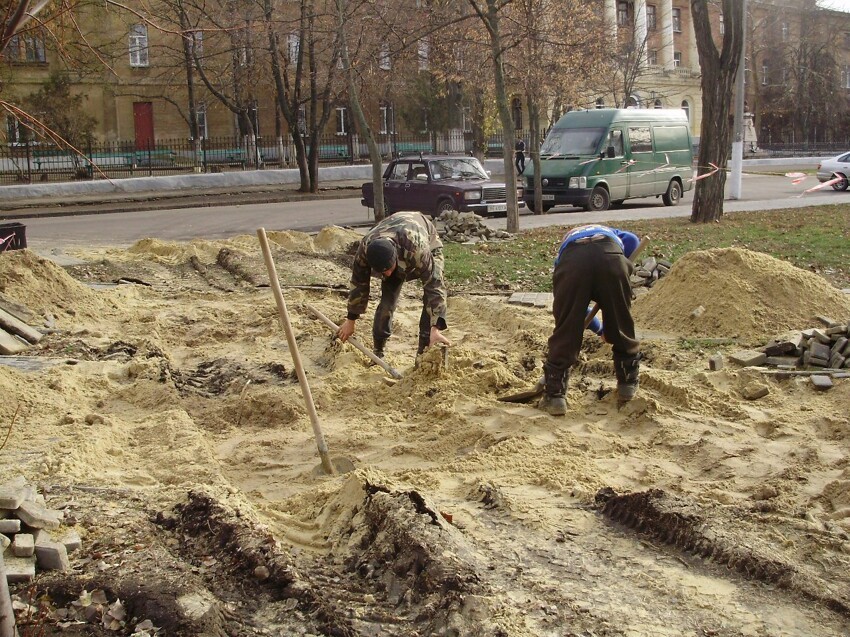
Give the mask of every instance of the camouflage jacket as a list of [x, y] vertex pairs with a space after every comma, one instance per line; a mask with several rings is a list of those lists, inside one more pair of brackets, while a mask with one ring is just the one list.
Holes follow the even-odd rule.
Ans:
[[348, 318], [355, 319], [365, 312], [370, 296], [370, 276], [382, 276], [372, 270], [366, 259], [366, 249], [371, 241], [380, 237], [390, 239], [396, 246], [398, 261], [396, 270], [391, 276], [401, 276], [406, 281], [421, 279], [424, 289], [424, 305], [431, 318], [431, 325], [445, 326], [447, 292], [443, 276], [443, 245], [431, 220], [417, 212], [400, 212], [389, 216], [374, 226], [360, 242], [354, 258], [348, 303]]

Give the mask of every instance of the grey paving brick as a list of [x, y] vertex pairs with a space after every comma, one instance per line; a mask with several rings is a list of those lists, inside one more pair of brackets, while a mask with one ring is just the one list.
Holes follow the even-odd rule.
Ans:
[[822, 391], [828, 390], [833, 387], [833, 383], [831, 378], [829, 375], [821, 374], [813, 374], [810, 378], [811, 382], [815, 389]]
[[35, 554], [38, 566], [46, 570], [57, 570], [64, 571], [70, 569], [70, 562], [65, 545], [54, 541], [44, 541], [35, 544]]
[[26, 498], [27, 491], [25, 491], [26, 481], [23, 476], [19, 476], [4, 484], [0, 485], [0, 508], [5, 509], [13, 510], [17, 509]]
[[7, 582], [11, 584], [14, 583], [26, 583], [32, 581], [35, 576], [35, 570], [36, 560], [35, 556], [27, 557], [16, 557], [8, 549], [4, 554], [4, 560], [6, 571]]
[[13, 553], [16, 557], [26, 557], [34, 555], [35, 543], [33, 535], [28, 533], [18, 533], [15, 537], [11, 549]]
[[709, 357], [708, 361], [709, 369], [712, 371], [718, 371], [724, 368], [724, 359], [722, 354], [716, 354]]
[[21, 529], [21, 521], [16, 518], [9, 518], [0, 520], [0, 533], [9, 534], [13, 534], [18, 533]]
[[62, 516], [60, 512], [46, 508], [46, 507], [35, 502], [24, 501], [17, 510], [18, 517], [28, 526], [39, 529], [55, 529], [59, 527], [61, 522]]
[[754, 350], [740, 350], [729, 355], [730, 360], [742, 366], [754, 366], [763, 364], [767, 357], [764, 353]]

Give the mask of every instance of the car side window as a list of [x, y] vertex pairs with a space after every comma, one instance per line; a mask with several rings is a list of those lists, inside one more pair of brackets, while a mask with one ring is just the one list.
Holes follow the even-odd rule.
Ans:
[[409, 179], [423, 182], [428, 180], [428, 171], [427, 167], [423, 164], [413, 164]]
[[631, 127], [628, 129], [629, 133], [629, 143], [632, 152], [650, 152], [653, 150], [652, 143], [651, 132], [649, 127]]
[[608, 145], [607, 143], [608, 148], [614, 147], [614, 157], [622, 157], [624, 154], [623, 131], [618, 129], [612, 129], [609, 134]]
[[388, 172], [386, 179], [389, 181], [405, 181], [407, 180], [410, 163], [397, 162]]
[[839, 159], [839, 161], [843, 162], [847, 162], [850, 161], [850, 153], [846, 154]]

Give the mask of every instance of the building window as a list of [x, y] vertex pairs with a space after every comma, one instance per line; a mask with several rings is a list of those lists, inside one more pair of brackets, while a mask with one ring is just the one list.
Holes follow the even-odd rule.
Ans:
[[336, 107], [336, 135], [344, 135], [348, 134], [347, 107]]
[[6, 121], [7, 135], [7, 142], [13, 145], [24, 144], [28, 142], [30, 138], [30, 130], [26, 127], [15, 117], [11, 115], [7, 115]]
[[297, 63], [300, 51], [300, 36], [296, 33], [290, 33], [287, 37], [287, 58], [290, 64], [295, 64]]
[[682, 54], [680, 51], [676, 51], [673, 55], [673, 65], [676, 69], [682, 65]]
[[471, 107], [467, 106], [464, 106], [461, 113], [461, 126], [464, 133], [472, 133], [472, 126]]
[[629, 3], [621, 0], [617, 4], [617, 25], [621, 27], [625, 27], [629, 26]]
[[149, 66], [149, 60], [148, 37], [147, 26], [143, 24], [138, 24], [130, 27], [129, 40], [129, 55], [131, 67], [145, 67]]
[[385, 102], [380, 105], [380, 133], [383, 134], [394, 133], [394, 115], [392, 105]]
[[719, 16], [719, 34], [724, 36], [725, 32], [725, 28], [724, 17], [722, 13], [720, 13]]
[[657, 26], [656, 9], [655, 5], [646, 5], [647, 27], [648, 31], [657, 31]]
[[301, 104], [298, 109], [297, 124], [297, 130], [302, 136], [306, 136], [307, 132], [307, 115], [306, 106], [303, 104]]
[[387, 71], [391, 69], [391, 65], [390, 50], [388, 43], [382, 43], [381, 48], [379, 54], [379, 68]]
[[202, 102], [197, 104], [196, 105], [196, 114], [198, 133], [199, 139], [208, 139], [206, 104]]
[[630, 109], [639, 108], [640, 104], [638, 98], [634, 96], [629, 96], [626, 101], [625, 108]]
[[841, 87], [846, 89], [850, 89], [850, 66], [845, 65], [842, 72]]
[[517, 97], [512, 98], [511, 109], [513, 123], [515, 130], [521, 130], [523, 127], [523, 123], [522, 110], [521, 99]]
[[647, 50], [647, 63], [651, 66], [657, 65], [658, 61], [658, 51], [654, 49]]
[[660, 99], [655, 99], [654, 103], [654, 107], [655, 109], [659, 109], [664, 108]]
[[603, 109], [605, 106], [604, 99], [602, 98], [598, 98], [595, 103], [595, 108], [598, 109]]
[[683, 100], [681, 104], [681, 108], [685, 111], [686, 116], [690, 122], [690, 106], [688, 101], [687, 100]]
[[762, 86], [768, 86], [769, 69], [767, 64], [763, 64], [761, 70], [761, 82]]
[[788, 40], [789, 30], [788, 23], [786, 22], [782, 22], [781, 27], [781, 38], [784, 42]]
[[13, 61], [23, 63], [46, 63], [45, 45], [44, 40], [40, 35], [30, 33], [25, 35], [15, 35], [9, 41], [5, 53], [6, 58]]
[[429, 53], [430, 46], [427, 40], [421, 39], [418, 43], [417, 53], [418, 61], [418, 67], [420, 71], [425, 71], [430, 68]]
[[672, 27], [674, 32], [681, 32], [681, 8], [672, 8]]

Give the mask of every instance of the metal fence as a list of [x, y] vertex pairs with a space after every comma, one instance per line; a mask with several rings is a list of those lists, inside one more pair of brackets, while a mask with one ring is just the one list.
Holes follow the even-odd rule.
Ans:
[[[196, 143], [189, 139], [163, 139], [142, 147], [133, 142], [92, 143], [76, 152], [39, 141], [12, 143], [0, 147], [0, 185], [28, 183], [102, 179], [117, 179], [129, 177], [296, 167], [296, 149], [291, 138], [265, 138], [246, 136], [202, 139]], [[472, 134], [454, 131], [443, 133], [434, 132], [419, 134], [384, 133], [376, 136], [380, 152], [385, 159], [411, 153], [472, 154], [475, 148]], [[319, 162], [328, 165], [342, 165], [369, 162], [368, 146], [356, 134], [323, 135], [318, 143]], [[488, 136], [484, 153], [490, 156], [502, 155], [502, 134]], [[305, 138], [308, 152], [310, 142]]]
[[837, 155], [846, 152], [850, 152], [850, 143], [844, 142], [803, 142], [801, 143], [759, 143], [756, 152], [762, 152], [772, 156], [781, 157], [805, 157], [828, 156]]

